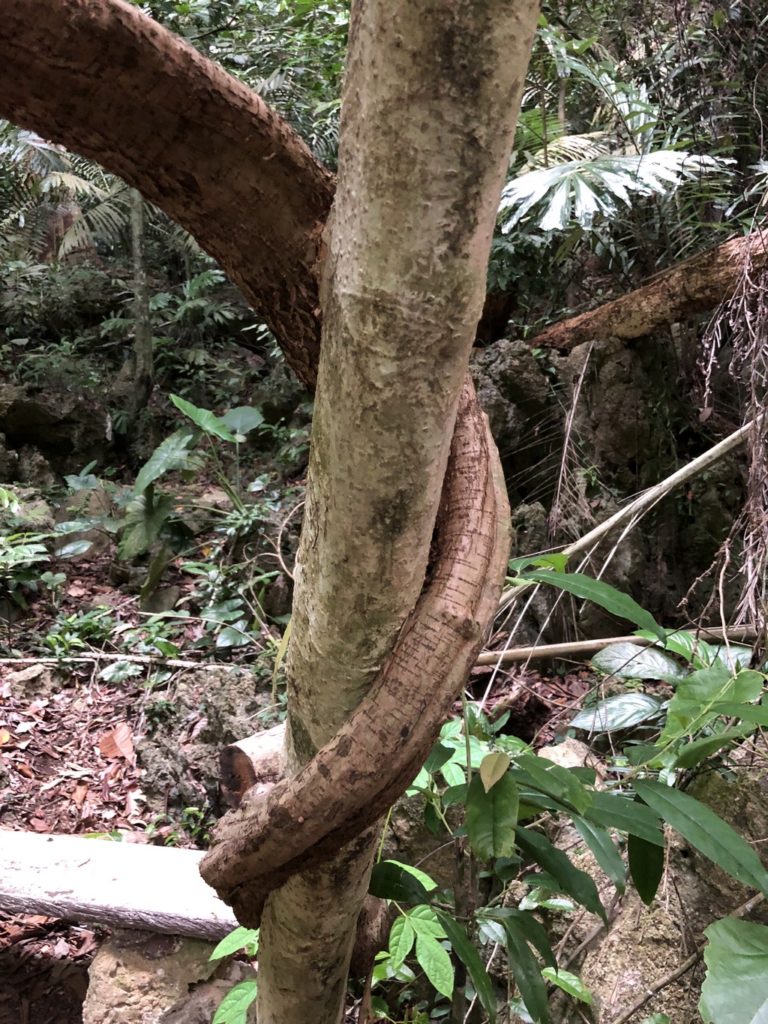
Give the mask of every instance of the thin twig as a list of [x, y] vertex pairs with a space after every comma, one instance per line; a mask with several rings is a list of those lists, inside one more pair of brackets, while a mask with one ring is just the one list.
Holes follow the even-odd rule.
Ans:
[[96, 652], [92, 654], [60, 657], [51, 656], [12, 658], [0, 658], [0, 665], [23, 665], [46, 664], [64, 666], [74, 663], [87, 663], [92, 664], [102, 660], [106, 660], [156, 665], [160, 667], [207, 669], [215, 669], [224, 668], [231, 669], [248, 667], [244, 665], [229, 663], [216, 663], [179, 659], [164, 658], [160, 655], [137, 655]]

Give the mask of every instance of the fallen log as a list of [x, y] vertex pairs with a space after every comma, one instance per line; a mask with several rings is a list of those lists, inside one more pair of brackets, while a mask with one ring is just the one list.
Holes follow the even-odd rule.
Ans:
[[609, 337], [617, 337], [629, 340], [645, 336], [661, 326], [712, 309], [732, 294], [746, 261], [750, 259], [755, 270], [768, 266], [768, 248], [764, 231], [758, 230], [749, 235], [733, 239], [658, 274], [643, 286], [597, 308], [551, 325], [530, 340], [536, 347], [549, 347], [566, 351], [582, 343]]
[[65, 920], [92, 922], [114, 927], [139, 929], [217, 941], [238, 926], [232, 912], [201, 879], [198, 866], [204, 853], [196, 851], [93, 839], [78, 836], [37, 834], [3, 830], [0, 834], [0, 909], [21, 914], [41, 914]]

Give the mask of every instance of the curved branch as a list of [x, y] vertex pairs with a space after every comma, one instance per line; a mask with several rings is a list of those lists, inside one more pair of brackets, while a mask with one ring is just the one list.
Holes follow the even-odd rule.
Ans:
[[245, 925], [257, 925], [266, 896], [297, 871], [323, 862], [379, 818], [409, 784], [423, 762], [478, 653], [501, 590], [509, 548], [509, 512], [503, 474], [485, 416], [479, 410], [470, 381], [463, 389], [436, 534], [438, 553], [431, 578], [375, 685], [328, 744], [296, 775], [275, 785], [263, 799], [245, 797], [239, 809], [226, 815], [216, 827], [213, 847], [201, 863], [201, 873]]
[[122, 178], [189, 231], [206, 251], [216, 258], [280, 339], [288, 360], [304, 382], [313, 383], [319, 349], [318, 295], [315, 272], [321, 232], [332, 202], [334, 181], [295, 132], [252, 91], [177, 37], [123, 0], [3, 0], [0, 24], [0, 116], [95, 160]]

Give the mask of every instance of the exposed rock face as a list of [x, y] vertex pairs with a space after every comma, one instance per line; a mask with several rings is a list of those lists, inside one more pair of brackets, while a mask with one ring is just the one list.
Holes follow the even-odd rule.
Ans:
[[[218, 1004], [235, 983], [255, 977], [255, 971], [246, 964], [208, 961], [214, 945], [202, 941], [139, 931], [117, 930], [100, 948], [89, 970], [89, 987], [83, 1010], [83, 1024], [210, 1024]], [[255, 1022], [255, 1003], [247, 1019]]]
[[0, 475], [14, 473], [11, 478], [42, 485], [48, 482], [41, 474], [43, 467], [38, 461], [42, 457], [51, 475], [78, 471], [85, 464], [104, 455], [111, 444], [109, 420], [106, 408], [95, 396], [67, 390], [48, 390], [34, 395], [15, 385], [3, 384], [0, 388], [0, 432], [3, 436], [7, 461], [10, 452], [19, 452], [23, 465], [14, 467], [11, 462], [3, 468], [2, 448], [0, 448]]

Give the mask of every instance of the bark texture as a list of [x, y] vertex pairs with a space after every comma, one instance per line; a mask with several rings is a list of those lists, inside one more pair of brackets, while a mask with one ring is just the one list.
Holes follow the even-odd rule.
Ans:
[[552, 325], [534, 337], [531, 344], [568, 350], [584, 342], [614, 337], [630, 340], [647, 335], [660, 326], [709, 310], [732, 294], [745, 264], [749, 259], [757, 270], [768, 265], [768, 247], [763, 229], [746, 236], [734, 239], [660, 273], [645, 285], [598, 308]]
[[[339, 201], [329, 236], [326, 307], [306, 531], [302, 544], [292, 647], [287, 769], [320, 786], [327, 768], [341, 786], [362, 786], [349, 813], [339, 804], [318, 809], [310, 793], [288, 779], [270, 806], [281, 821], [292, 820], [288, 882], [268, 902], [262, 921], [259, 1024], [339, 1020], [356, 917], [364, 896], [375, 834], [367, 826], [410, 780], [478, 652], [485, 625], [493, 615], [506, 560], [503, 487], [492, 442], [468, 387], [459, 419], [443, 499], [434, 574], [419, 602], [461, 384], [483, 296], [487, 251], [538, 9], [533, 0], [429, 0], [413, 6], [359, 0], [354, 11], [350, 70], [345, 89]], [[290, 362], [307, 383], [313, 383], [319, 346], [316, 274], [321, 226], [331, 202], [332, 181], [294, 134], [249, 91], [121, 0], [5, 0], [0, 31], [0, 114], [103, 162], [185, 226], [219, 261], [273, 328]], [[210, 878], [223, 871], [222, 885], [248, 920], [255, 920], [267, 888], [287, 877], [286, 855], [255, 885], [248, 872], [259, 871], [275, 832], [236, 852], [242, 863], [233, 882], [230, 846], [211, 856]], [[355, 711], [362, 734], [349, 730], [332, 739], [378, 674], [375, 696]], [[340, 842], [356, 835], [327, 865], [317, 866]], [[263, 809], [256, 805], [238, 819], [262, 821]], [[353, 755], [365, 743], [366, 760]], [[398, 728], [381, 727], [390, 715]]]
[[314, 159], [306, 144], [256, 94], [124, 0], [3, 0], [0, 27], [0, 116], [96, 160], [129, 183], [191, 233], [203, 248], [216, 258], [275, 332], [291, 365], [308, 384], [314, 381], [319, 349], [318, 299], [315, 272], [321, 232], [333, 198], [333, 176]]

